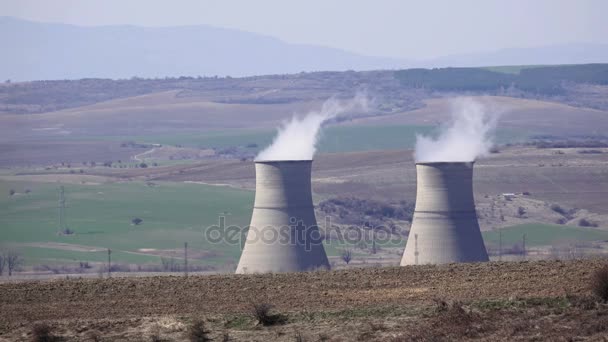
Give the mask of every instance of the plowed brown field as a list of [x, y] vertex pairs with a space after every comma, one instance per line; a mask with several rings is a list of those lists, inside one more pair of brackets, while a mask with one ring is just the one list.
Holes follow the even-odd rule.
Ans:
[[[462, 303], [483, 311], [498, 304], [500, 310], [487, 315], [514, 315], [511, 306], [520, 307], [522, 315], [529, 315], [530, 311], [564, 306], [564, 310], [575, 310], [574, 305], [560, 302], [564, 298], [582, 298], [589, 295], [590, 280], [594, 271], [606, 263], [602, 260], [502, 263], [456, 264], [440, 266], [421, 266], [355, 269], [338, 271], [289, 274], [192, 276], [186, 278], [173, 276], [142, 278], [78, 279], [32, 282], [0, 283], [0, 339], [10, 340], [27, 338], [33, 322], [43, 321], [56, 328], [58, 334], [68, 339], [82, 340], [90, 330], [101, 336], [111, 336], [109, 340], [150, 340], [148, 336], [155, 329], [172, 338], [180, 339], [187, 324], [192, 317], [204, 317], [212, 327], [218, 327], [238, 340], [290, 340], [305, 333], [347, 340], [372, 332], [368, 339], [383, 340], [400, 337], [404, 327], [419, 319], [423, 325], [438, 317], [434, 310], [441, 301]], [[288, 323], [277, 327], [263, 328], [255, 325], [248, 316], [252, 303], [271, 303], [275, 311], [288, 316]], [[594, 303], [593, 310], [608, 316], [608, 311]], [[605, 331], [601, 330], [589, 336], [601, 339]], [[571, 319], [584, 319], [583, 313]], [[357, 328], [348, 328], [357, 321]]]

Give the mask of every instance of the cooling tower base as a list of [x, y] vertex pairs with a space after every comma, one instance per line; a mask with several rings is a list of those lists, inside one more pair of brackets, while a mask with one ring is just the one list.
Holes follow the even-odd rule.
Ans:
[[415, 211], [405, 250], [400, 265], [439, 264], [461, 262], [483, 262], [489, 260], [481, 234], [475, 210], [473, 195], [472, 179], [473, 163], [417, 163], [417, 194]]
[[236, 273], [296, 272], [330, 268], [315, 217], [311, 189], [311, 160], [306, 161], [256, 161], [256, 191], [254, 209], [252, 215], [250, 227]]

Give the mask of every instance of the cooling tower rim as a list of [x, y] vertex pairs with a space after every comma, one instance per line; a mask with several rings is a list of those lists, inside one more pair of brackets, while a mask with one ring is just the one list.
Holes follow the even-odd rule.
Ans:
[[254, 163], [270, 164], [287, 163], [312, 163], [313, 160], [311, 159], [305, 159], [301, 160], [254, 160]]
[[436, 162], [416, 162], [415, 165], [424, 165], [428, 166], [439, 165], [461, 165], [465, 164], [472, 165], [476, 162], [475, 161], [471, 161], [453, 162], [447, 162], [440, 161]]

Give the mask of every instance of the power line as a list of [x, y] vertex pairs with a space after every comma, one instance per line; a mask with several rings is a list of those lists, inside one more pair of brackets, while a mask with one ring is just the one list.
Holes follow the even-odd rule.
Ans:
[[67, 216], [66, 209], [67, 208], [66, 203], [66, 199], [64, 186], [60, 186], [60, 192], [59, 207], [58, 205], [59, 211], [59, 228], [60, 232], [65, 233], [68, 229], [68, 227], [66, 221]]

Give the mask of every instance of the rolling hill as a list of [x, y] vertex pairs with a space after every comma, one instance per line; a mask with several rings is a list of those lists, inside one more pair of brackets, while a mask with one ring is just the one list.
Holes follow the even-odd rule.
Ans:
[[3, 48], [0, 66], [0, 79], [16, 81], [93, 78], [130, 78], [135, 76], [147, 78], [173, 76], [239, 76], [325, 71], [396, 69], [409, 67], [480, 66], [506, 65], [599, 63], [608, 61], [608, 44], [568, 44], [527, 48], [512, 48], [489, 52], [454, 55], [425, 60], [379, 57], [362, 55], [335, 48], [311, 45], [290, 44], [276, 38], [254, 33], [202, 25], [165, 27], [109, 26], [84, 27], [64, 24], [34, 22], [10, 17], [0, 17], [0, 42]]
[[363, 70], [392, 68], [405, 66], [404, 61], [387, 58], [363, 56], [337, 49], [317, 46], [290, 44], [275, 38], [241, 31], [204, 26], [189, 26], [154, 28], [127, 26], [81, 27], [62, 24], [39, 23], [7, 17], [0, 17], [0, 41], [3, 46], [3, 54], [0, 65], [0, 78], [16, 80], [72, 79], [98, 77], [106, 78], [159, 77], [182, 75], [195, 76], [231, 75], [235, 76], [269, 74], [296, 73], [303, 71], [363, 69]]

